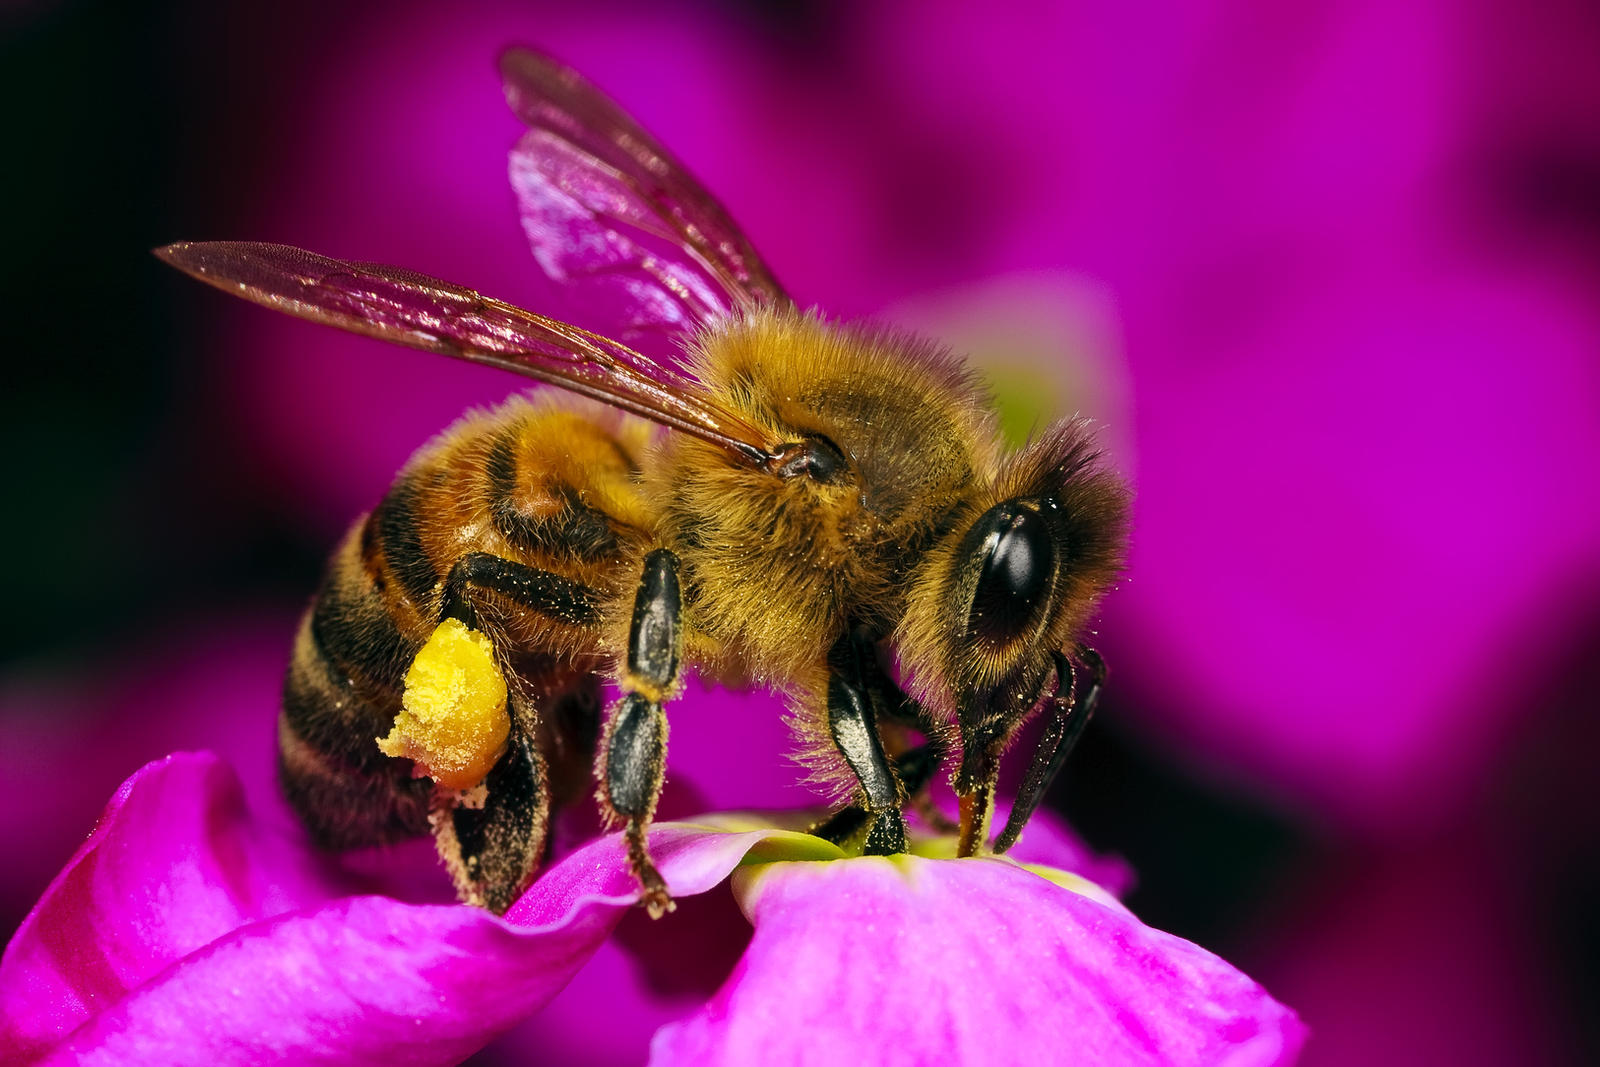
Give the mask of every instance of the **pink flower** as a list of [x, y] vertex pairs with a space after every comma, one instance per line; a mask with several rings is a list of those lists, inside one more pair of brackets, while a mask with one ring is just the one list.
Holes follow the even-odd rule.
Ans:
[[[430, 1064], [455, 1062], [546, 1004], [605, 941], [637, 898], [619, 838], [597, 839], [553, 866], [502, 920], [474, 908], [351, 894], [347, 879], [252, 819], [232, 770], [208, 753], [179, 753], [144, 767], [118, 790], [92, 834], [25, 920], [0, 961], [0, 1052], [9, 1062], [312, 1063]], [[1013, 1063], [1069, 1055], [1081, 1063], [1272, 1064], [1292, 1061], [1304, 1034], [1295, 1016], [1237, 970], [1192, 944], [1145, 927], [1103, 889], [1067, 871], [1001, 859], [849, 858], [822, 840], [769, 825], [723, 823], [658, 825], [651, 846], [675, 894], [688, 899], [727, 880], [756, 931], [742, 958], [707, 1004], [656, 1035], [652, 1063]]]

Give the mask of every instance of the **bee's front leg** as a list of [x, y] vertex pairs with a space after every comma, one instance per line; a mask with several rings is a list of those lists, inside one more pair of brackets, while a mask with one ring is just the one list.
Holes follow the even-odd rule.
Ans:
[[1078, 657], [1090, 670], [1090, 680], [1080, 703], [1075, 697], [1075, 673], [1069, 660], [1059, 652], [1053, 653], [1057, 676], [1057, 689], [1050, 702], [1052, 717], [1035, 751], [1004, 828], [994, 844], [995, 853], [1004, 853], [1013, 845], [1086, 727], [1098, 703], [1107, 675], [1104, 659], [1093, 649], [1083, 646], [1078, 649]]
[[[920, 805], [916, 810], [938, 833], [955, 833], [955, 825], [927, 802], [926, 788], [931, 782], [941, 763], [940, 751], [930, 744], [909, 749], [890, 760], [893, 772], [907, 794], [909, 804]], [[836, 844], [842, 844], [857, 834], [873, 815], [867, 808], [858, 804], [850, 804], [811, 827], [807, 832]]]
[[677, 559], [669, 550], [659, 549], [647, 554], [634, 605], [623, 682], [626, 692], [608, 715], [597, 759], [600, 804], [608, 819], [624, 822], [630, 864], [644, 891], [643, 904], [654, 919], [675, 908], [667, 886], [648, 855], [646, 836], [659, 798], [664, 775], [667, 722], [662, 706], [677, 682], [682, 648], [681, 617], [682, 608]]

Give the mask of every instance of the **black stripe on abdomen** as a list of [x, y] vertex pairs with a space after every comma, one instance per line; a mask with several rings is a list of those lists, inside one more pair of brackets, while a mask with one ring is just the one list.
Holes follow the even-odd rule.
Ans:
[[297, 637], [294, 654], [283, 685], [282, 708], [285, 721], [308, 748], [323, 756], [331, 767], [374, 772], [385, 770], [391, 760], [377, 748], [376, 738], [388, 731], [400, 706], [399, 693], [356, 686], [316, 641], [310, 616]]
[[583, 503], [577, 490], [570, 486], [553, 486], [548, 491], [562, 502], [561, 510], [552, 516], [530, 516], [519, 507], [519, 484], [516, 446], [520, 435], [520, 427], [512, 427], [497, 435], [484, 464], [489, 483], [489, 511], [496, 528], [508, 542], [522, 551], [560, 555], [583, 560], [605, 559], [618, 553], [619, 542], [608, 518], [604, 513]]
[[366, 521], [375, 525], [376, 533], [387, 568], [413, 603], [419, 606], [431, 605], [440, 578], [422, 543], [417, 510], [419, 494], [415, 476], [408, 474], [397, 481], [383, 501]]
[[311, 638], [316, 650], [336, 675], [351, 679], [363, 688], [399, 692], [418, 646], [404, 637], [370, 576], [357, 567], [336, 567], [325, 582], [312, 609], [310, 621]]

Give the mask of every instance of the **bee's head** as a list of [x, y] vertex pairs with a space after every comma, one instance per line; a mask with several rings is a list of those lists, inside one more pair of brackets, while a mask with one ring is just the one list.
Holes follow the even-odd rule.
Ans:
[[1057, 650], [1070, 654], [1084, 625], [1121, 566], [1127, 535], [1127, 491], [1120, 478], [1100, 466], [1086, 424], [1069, 419], [1005, 463], [993, 485], [974, 496], [949, 533], [924, 559], [915, 580], [896, 641], [918, 696], [960, 725], [964, 757], [957, 788], [992, 762], [1039, 699]]

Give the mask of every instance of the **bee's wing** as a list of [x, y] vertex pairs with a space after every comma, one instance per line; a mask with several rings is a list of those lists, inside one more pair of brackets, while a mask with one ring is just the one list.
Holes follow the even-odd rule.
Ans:
[[787, 301], [786, 295], [745, 236], [720, 205], [661, 144], [581, 75], [545, 56], [521, 47], [504, 52], [500, 61], [508, 104], [529, 129], [511, 152], [510, 171], [524, 226], [539, 264], [556, 281], [586, 281], [610, 289], [616, 306], [606, 309], [626, 336], [656, 332], [685, 334], [743, 304], [765, 305]]
[[483, 296], [474, 291], [404, 269], [337, 260], [287, 246], [252, 242], [185, 242], [155, 250], [168, 263], [216, 287], [289, 314], [396, 343], [501, 368], [578, 393], [716, 443], [755, 465], [767, 459], [767, 441], [747, 423], [713, 405], [696, 383], [615, 341]]

